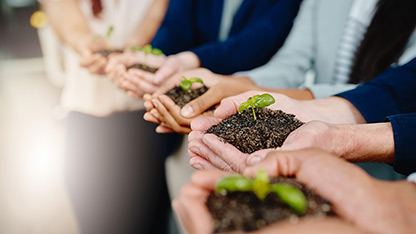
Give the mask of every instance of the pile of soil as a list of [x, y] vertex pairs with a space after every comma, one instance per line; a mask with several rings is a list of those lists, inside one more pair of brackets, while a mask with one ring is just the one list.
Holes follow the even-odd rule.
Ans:
[[202, 87], [194, 89], [190, 89], [187, 91], [183, 90], [181, 87], [177, 87], [173, 88], [166, 93], [165, 95], [166, 95], [170, 98], [181, 108], [191, 101], [195, 99], [205, 93], [208, 89], [209, 88], [204, 85]]
[[138, 64], [134, 64], [127, 67], [127, 71], [128, 70], [132, 68], [140, 69], [151, 73], [157, 73], [155, 72], [159, 69], [157, 68], [146, 66], [142, 65], [144, 64], [140, 64], [136, 63]]
[[101, 55], [107, 58], [110, 54], [115, 53], [122, 53], [123, 51], [124, 50], [116, 49], [105, 49], [101, 50], [94, 51], [94, 53], [102, 54]]
[[273, 110], [266, 108], [255, 109], [257, 120], [254, 120], [252, 109], [245, 110], [241, 113], [236, 113], [225, 119], [220, 123], [211, 127], [205, 132], [214, 134], [226, 142], [231, 144], [244, 153], [248, 153], [249, 154], [262, 149], [275, 148], [280, 147], [289, 134], [304, 124], [304, 123], [295, 118], [295, 115], [286, 113], [280, 110]]
[[307, 208], [306, 213], [300, 216], [292, 211], [288, 205], [281, 201], [279, 197], [274, 193], [269, 193], [264, 201], [260, 201], [253, 192], [228, 192], [225, 196], [214, 192], [208, 197], [206, 204], [214, 220], [215, 233], [237, 231], [243, 231], [247, 232], [259, 229], [273, 223], [288, 219], [292, 222], [296, 222], [301, 218], [313, 219], [322, 218], [329, 216], [336, 216], [328, 202], [300, 183], [293, 178], [278, 177], [270, 179], [272, 183], [286, 183], [298, 188], [303, 192], [307, 200]]

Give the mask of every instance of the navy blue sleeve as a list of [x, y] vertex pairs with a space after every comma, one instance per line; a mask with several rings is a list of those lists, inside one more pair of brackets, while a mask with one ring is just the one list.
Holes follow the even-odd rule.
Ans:
[[194, 13], [194, 4], [195, 4], [193, 0], [170, 0], [167, 12], [161, 25], [151, 43], [153, 47], [161, 49], [164, 53], [164, 54], [169, 55], [181, 52], [190, 49], [192, 44], [194, 40], [194, 32], [193, 27], [192, 16]]
[[249, 70], [265, 64], [276, 52], [283, 44], [292, 27], [293, 21], [297, 14], [301, 0], [279, 0], [271, 9], [254, 23], [246, 27], [236, 35], [232, 35], [223, 42], [211, 42], [191, 50], [200, 58], [201, 66], [207, 68], [216, 73], [225, 74], [231, 74], [240, 71]]
[[383, 122], [387, 116], [391, 115], [416, 112], [416, 57], [413, 60], [402, 66], [391, 68], [369, 82], [358, 86], [356, 89], [341, 93], [336, 95], [346, 99], [352, 103], [361, 113], [368, 123]]
[[409, 174], [416, 171], [416, 113], [412, 113], [410, 114], [404, 114], [388, 116], [387, 120], [391, 122], [392, 129], [393, 129], [395, 149], [395, 154], [394, 169], [398, 172], [404, 174]]

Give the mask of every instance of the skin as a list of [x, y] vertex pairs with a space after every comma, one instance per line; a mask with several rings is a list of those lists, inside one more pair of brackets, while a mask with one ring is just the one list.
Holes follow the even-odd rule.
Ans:
[[[390, 182], [380, 181], [371, 177], [358, 167], [318, 149], [310, 148], [296, 151], [273, 151], [268, 153], [265, 160], [244, 170], [244, 175], [251, 177], [260, 169], [265, 169], [271, 177], [280, 176], [293, 176], [299, 181], [304, 184], [329, 201], [335, 211], [342, 219], [326, 219], [315, 222], [301, 222], [297, 224], [283, 223], [273, 225], [255, 233], [316, 233], [411, 233], [416, 226], [416, 206], [413, 201], [416, 197], [416, 186], [408, 181]], [[189, 233], [198, 233], [203, 229], [212, 234], [212, 224], [205, 202], [210, 192], [214, 190], [216, 182], [228, 173], [217, 170], [205, 170], [194, 173], [191, 178], [191, 183], [182, 188], [180, 196], [173, 201], [173, 207], [182, 222]]]
[[202, 78], [210, 89], [203, 95], [192, 101], [186, 105], [181, 109], [172, 102], [165, 102], [159, 101], [163, 106], [146, 105], [148, 113], [145, 120], [159, 124], [161, 128], [157, 128], [158, 133], [176, 132], [186, 134], [190, 132], [190, 122], [198, 116], [209, 115], [205, 111], [211, 107], [219, 104], [222, 99], [242, 93], [251, 90], [261, 90], [267, 92], [276, 92], [287, 95], [299, 100], [306, 100], [313, 99], [313, 95], [307, 90], [285, 89], [271, 89], [260, 87], [255, 85], [252, 80], [247, 77], [228, 76], [215, 74], [208, 70], [203, 68], [191, 70], [173, 76], [154, 93], [145, 96], [145, 101], [149, 101], [151, 96], [152, 99], [158, 99], [159, 96], [165, 93], [170, 89], [179, 85], [182, 75], [186, 74], [190, 77], [198, 77]]
[[[90, 73], [103, 75], [106, 74], [105, 69], [109, 60], [114, 54], [111, 55], [107, 58], [99, 54], [93, 52], [101, 49], [112, 49], [105, 39], [94, 39], [86, 19], [78, 5], [78, 1], [74, 0], [62, 0], [58, 1], [52, 0], [45, 0], [42, 4], [46, 12], [55, 31], [61, 40], [74, 49], [80, 56], [80, 66], [85, 67]], [[149, 8], [147, 13], [134, 33], [128, 40], [126, 46], [133, 44], [137, 45], [146, 44], [153, 38], [163, 19], [169, 2], [165, 0], [154, 0]]]
[[[196, 169], [219, 168], [223, 170], [241, 172], [247, 166], [260, 160], [265, 157], [266, 150], [257, 151], [250, 155], [242, 153], [233, 146], [223, 142], [214, 135], [203, 133], [213, 125], [233, 114], [238, 112], [238, 106], [252, 96], [264, 93], [257, 91], [250, 91], [245, 93], [224, 99], [214, 113], [214, 117], [201, 117], [194, 120], [191, 124], [192, 131], [188, 137], [189, 143], [188, 148], [188, 152], [191, 158], [189, 163]], [[314, 120], [318, 120], [334, 124], [339, 123], [353, 124], [360, 123], [365, 123], [364, 119], [355, 107], [345, 99], [336, 97], [306, 101], [301, 101], [292, 99], [282, 94], [271, 93], [274, 97], [276, 102], [267, 108], [279, 110], [289, 113], [295, 114], [298, 119], [304, 122], [309, 122]], [[303, 145], [297, 144], [299, 148]], [[345, 144], [342, 140], [340, 144]], [[360, 143], [360, 140], [355, 141]], [[359, 152], [355, 155], [360, 155]]]

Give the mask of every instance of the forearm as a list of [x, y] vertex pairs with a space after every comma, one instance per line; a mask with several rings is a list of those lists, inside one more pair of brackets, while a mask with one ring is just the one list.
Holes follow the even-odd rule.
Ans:
[[127, 43], [126, 42], [126, 47], [133, 46], [131, 45], [143, 46], [150, 43], [155, 35], [161, 24], [167, 11], [169, 0], [154, 0], [148, 10], [146, 14], [141, 21], [137, 29], [129, 39]]
[[52, 26], [55, 31], [61, 40], [67, 44], [78, 52], [80, 52], [81, 48], [79, 48], [79, 41], [91, 36], [91, 32], [89, 28], [88, 24], [81, 11], [76, 0], [63, 0], [59, 1], [51, 0], [44, 0], [43, 3], [43, 7], [49, 18]]
[[377, 124], [344, 125], [332, 125], [332, 128], [329, 128], [332, 146], [335, 154], [351, 162], [371, 162], [394, 163], [394, 141], [392, 128], [390, 123], [379, 123]]

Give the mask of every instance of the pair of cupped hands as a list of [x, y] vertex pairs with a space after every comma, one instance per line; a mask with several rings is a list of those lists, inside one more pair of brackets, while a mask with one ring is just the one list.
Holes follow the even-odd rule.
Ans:
[[[115, 48], [108, 45], [107, 41], [103, 39], [96, 39], [88, 36], [85, 40], [80, 40], [75, 49], [78, 53], [80, 57], [80, 66], [85, 67], [91, 74], [102, 75], [106, 75], [114, 82], [116, 86], [123, 90], [130, 96], [137, 99], [141, 99], [145, 93], [155, 93], [165, 81], [174, 74], [192, 68], [199, 65], [195, 63], [195, 55], [191, 52], [184, 52], [170, 56], [160, 55], [146, 54], [140, 51], [131, 51], [129, 42], [125, 47], [123, 53], [115, 52], [106, 57], [95, 51], [104, 50], [110, 50]], [[146, 64], [146, 66], [159, 69], [155, 74], [135, 68], [126, 69], [133, 64]]]

